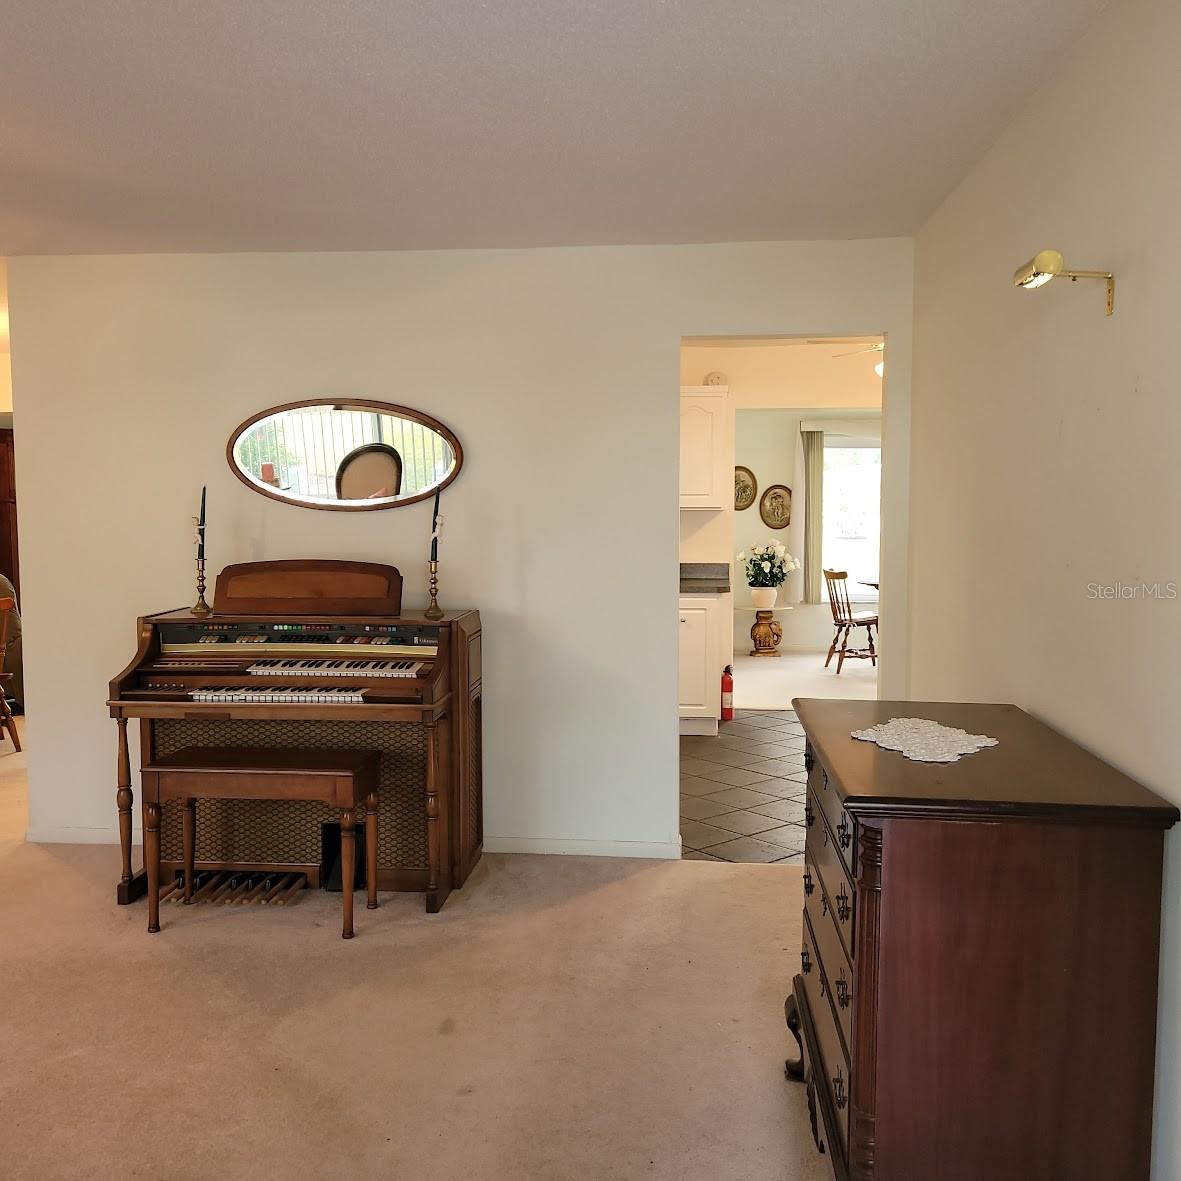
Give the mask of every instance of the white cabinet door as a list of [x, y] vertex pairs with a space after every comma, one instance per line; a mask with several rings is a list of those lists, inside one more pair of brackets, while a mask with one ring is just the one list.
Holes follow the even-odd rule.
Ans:
[[680, 508], [685, 509], [702, 509], [721, 510], [733, 501], [733, 411], [728, 387], [693, 387], [688, 391], [682, 391], [680, 406]]
[[708, 612], [700, 607], [681, 607], [679, 614], [679, 655], [678, 676], [680, 709], [683, 716], [700, 716], [698, 712], [704, 709], [707, 695], [706, 676], [708, 664], [709, 638], [709, 625]]
[[678, 616], [679, 642], [678, 685], [679, 713], [681, 717], [714, 718], [719, 717], [720, 671], [718, 667], [718, 626], [719, 616], [717, 599], [688, 596], [681, 599]]

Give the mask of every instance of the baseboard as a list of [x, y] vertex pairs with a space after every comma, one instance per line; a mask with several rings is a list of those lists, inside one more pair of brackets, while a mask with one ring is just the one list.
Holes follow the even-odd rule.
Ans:
[[686, 735], [715, 736], [718, 732], [719, 722], [717, 718], [690, 718], [684, 717], [679, 719], [679, 734]]
[[664, 843], [653, 842], [601, 841], [555, 838], [496, 838], [485, 835], [483, 842], [483, 851], [494, 853], [525, 853], [536, 854], [669, 859], [679, 859], [681, 855], [680, 841]]
[[[496, 838], [484, 836], [483, 851], [499, 853], [521, 853], [669, 859], [679, 859], [681, 855], [680, 841], [664, 843], [655, 842], [601, 841], [555, 838]], [[48, 844], [118, 844], [118, 833], [113, 829], [65, 827], [30, 829], [25, 837], [29, 843]], [[134, 845], [141, 844], [140, 834], [137, 830], [133, 836]]]
[[[119, 836], [115, 828], [48, 827], [27, 830], [25, 839], [28, 843], [47, 844], [102, 844], [119, 845]], [[137, 845], [141, 844], [140, 833], [137, 827], [132, 840]]]

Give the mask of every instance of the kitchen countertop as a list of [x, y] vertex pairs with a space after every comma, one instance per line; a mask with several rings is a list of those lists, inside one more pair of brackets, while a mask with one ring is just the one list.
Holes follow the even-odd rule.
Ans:
[[729, 563], [680, 563], [680, 594], [696, 594], [713, 595], [731, 593]]

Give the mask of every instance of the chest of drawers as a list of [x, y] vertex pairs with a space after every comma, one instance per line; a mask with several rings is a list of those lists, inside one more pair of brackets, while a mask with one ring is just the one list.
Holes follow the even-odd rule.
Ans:
[[[802, 949], [785, 1012], [801, 1051], [787, 1072], [805, 1083], [816, 1143], [828, 1152], [837, 1181], [1144, 1181], [1149, 1178], [1163, 839], [1178, 809], [1012, 705], [798, 700], [793, 703], [806, 733], [808, 770]], [[895, 717], [922, 717], [1000, 739], [998, 744], [950, 765], [923, 764], [850, 737], [850, 732]]]

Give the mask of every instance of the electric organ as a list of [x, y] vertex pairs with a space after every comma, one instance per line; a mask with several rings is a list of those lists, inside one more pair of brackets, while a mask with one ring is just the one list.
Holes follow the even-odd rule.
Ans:
[[[145, 871], [131, 869], [133, 793], [127, 722], [138, 718], [141, 759], [145, 763], [187, 747], [272, 748], [364, 748], [380, 752], [379, 888], [423, 891], [429, 913], [440, 909], [451, 889], [461, 886], [482, 853], [481, 719], [481, 629], [478, 611], [447, 612], [440, 620], [401, 610], [401, 578], [395, 567], [359, 562], [294, 560], [230, 565], [218, 577], [211, 615], [179, 610], [140, 618], [136, 658], [111, 682], [108, 706], [118, 728], [117, 800], [122, 858], [118, 902], [127, 903], [146, 892]], [[197, 805], [197, 869], [301, 873], [318, 886], [324, 862], [323, 837], [335, 815], [321, 803], [268, 800], [201, 799]], [[182, 866], [180, 808], [166, 803], [161, 824], [162, 873], [171, 874]]]

